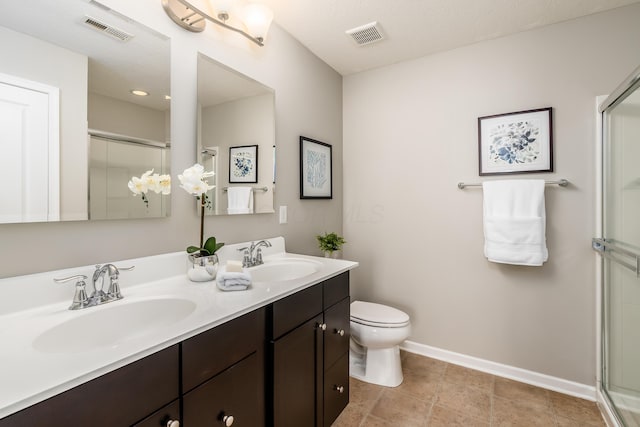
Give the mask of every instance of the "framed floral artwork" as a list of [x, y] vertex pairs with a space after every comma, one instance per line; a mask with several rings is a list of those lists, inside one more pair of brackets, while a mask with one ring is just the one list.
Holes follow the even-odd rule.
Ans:
[[258, 145], [248, 145], [246, 146], [237, 146], [229, 148], [229, 183], [257, 183], [258, 173]]
[[479, 158], [479, 176], [490, 175], [520, 173], [553, 172], [553, 166], [552, 107], [488, 116], [478, 118]]
[[328, 144], [302, 136], [300, 138], [300, 199], [332, 199], [332, 146]]

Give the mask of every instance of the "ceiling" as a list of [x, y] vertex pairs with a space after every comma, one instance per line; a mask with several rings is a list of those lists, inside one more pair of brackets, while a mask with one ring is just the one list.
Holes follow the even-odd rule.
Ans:
[[[275, 22], [343, 76], [463, 46], [520, 32], [639, 2], [640, 0], [258, 0], [273, 9]], [[385, 40], [359, 47], [344, 31], [367, 24], [375, 20], [381, 25]]]

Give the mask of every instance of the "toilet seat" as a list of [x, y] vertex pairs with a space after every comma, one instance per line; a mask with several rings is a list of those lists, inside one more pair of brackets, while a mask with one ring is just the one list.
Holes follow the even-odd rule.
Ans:
[[410, 322], [409, 316], [400, 310], [385, 305], [360, 301], [355, 301], [351, 303], [351, 321], [364, 325], [383, 328], [399, 328], [407, 326]]

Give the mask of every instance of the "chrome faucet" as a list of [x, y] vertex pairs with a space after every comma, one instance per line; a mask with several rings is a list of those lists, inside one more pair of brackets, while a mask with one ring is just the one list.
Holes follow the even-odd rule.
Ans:
[[[57, 283], [63, 283], [76, 280], [76, 289], [72, 303], [68, 310], [76, 310], [99, 305], [118, 300], [123, 298], [119, 285], [119, 276], [120, 270], [131, 270], [135, 267], [119, 268], [112, 264], [107, 264], [103, 265], [97, 265], [92, 278], [92, 283], [93, 291], [88, 297], [85, 289], [87, 276], [83, 275], [79, 275], [53, 280]], [[108, 272], [110, 282], [106, 293], [103, 289], [105, 277]]]
[[267, 247], [271, 247], [273, 245], [271, 243], [265, 240], [261, 240], [257, 242], [251, 242], [250, 247], [244, 247], [237, 250], [243, 252], [244, 252], [243, 263], [244, 268], [251, 267], [263, 264], [262, 253], [261, 246]]
[[[119, 270], [114, 264], [107, 264], [103, 265], [97, 265], [92, 278], [93, 288], [94, 290], [91, 298], [96, 300], [97, 304], [108, 302], [115, 300], [122, 299], [119, 287]], [[104, 292], [104, 284], [105, 276], [108, 272], [110, 283], [107, 292]], [[100, 288], [98, 288], [98, 281], [100, 281]]]

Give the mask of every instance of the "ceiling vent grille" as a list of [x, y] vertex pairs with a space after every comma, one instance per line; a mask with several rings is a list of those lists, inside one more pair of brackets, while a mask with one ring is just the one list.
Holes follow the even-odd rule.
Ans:
[[89, 16], [85, 16], [84, 24], [104, 34], [108, 35], [121, 41], [126, 41], [130, 40], [134, 36], [125, 31], [112, 26]]
[[378, 42], [384, 39], [383, 33], [380, 26], [377, 22], [373, 22], [368, 24], [346, 31], [346, 34], [352, 37], [356, 44], [361, 45], [365, 45], [373, 43]]

